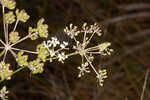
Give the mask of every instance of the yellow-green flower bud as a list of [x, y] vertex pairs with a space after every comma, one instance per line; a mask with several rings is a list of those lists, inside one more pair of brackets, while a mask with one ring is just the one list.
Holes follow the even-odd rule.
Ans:
[[29, 62], [29, 64], [28, 68], [31, 70], [32, 74], [36, 74], [44, 72], [43, 71], [44, 62], [43, 64], [42, 62], [41, 64], [40, 59], [36, 59], [36, 60]]
[[10, 24], [12, 24], [15, 20], [15, 16], [11, 10], [10, 12], [9, 12], [4, 15], [4, 19], [5, 23]]
[[16, 4], [17, 3], [13, 0], [1, 0], [0, 3], [3, 5], [1, 6], [7, 7], [7, 8], [12, 10], [13, 9], [15, 8]]
[[17, 54], [17, 58], [16, 61], [17, 61], [19, 66], [28, 66], [28, 61], [27, 63], [28, 57], [27, 55], [23, 55], [24, 52], [20, 51], [22, 52], [20, 52]]
[[38, 58], [38, 59], [43, 60], [41, 61], [45, 62], [47, 57], [49, 56], [49, 52], [47, 50], [44, 46], [44, 44], [40, 44], [37, 46]]
[[0, 76], [1, 80], [7, 79], [7, 80], [11, 79], [11, 76], [13, 71], [11, 70], [9, 70], [9, 68], [10, 64], [4, 64], [6, 63], [2, 61], [1, 63], [0, 61]]
[[26, 10], [21, 10], [20, 12], [17, 8], [16, 13], [17, 19], [23, 22], [26, 22], [29, 18], [30, 16], [24, 11]]
[[46, 24], [42, 24], [44, 23], [44, 19], [43, 18], [39, 20], [37, 24], [37, 31], [40, 37], [42, 37], [47, 38], [48, 36], [48, 25]]
[[0, 96], [1, 100], [8, 100], [8, 96], [6, 95], [10, 92], [8, 90], [7, 92], [6, 86], [3, 86], [1, 90], [0, 91]]
[[11, 42], [12, 43], [16, 43], [20, 38], [18, 32], [11, 32], [9, 35], [9, 39]]

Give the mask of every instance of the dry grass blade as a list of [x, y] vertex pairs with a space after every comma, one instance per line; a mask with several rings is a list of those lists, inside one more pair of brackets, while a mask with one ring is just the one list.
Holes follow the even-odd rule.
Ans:
[[145, 77], [145, 82], [144, 80], [143, 88], [140, 99], [141, 100], [145, 99], [144, 98], [144, 94], [146, 87], [148, 77], [149, 73], [149, 70], [147, 70]]
[[118, 8], [128, 11], [136, 10], [149, 9], [150, 9], [150, 4], [144, 3], [139, 3], [141, 4], [137, 3], [134, 3], [136, 4], [132, 4], [128, 5], [130, 4], [126, 5], [122, 5], [118, 6]]
[[148, 12], [138, 12], [140, 13], [135, 13], [126, 15], [120, 16], [114, 18], [108, 19], [105, 21], [101, 22], [102, 26], [103, 25], [114, 23], [119, 22], [126, 20], [137, 18], [141, 18], [142, 17], [147, 18], [148, 17], [149, 18], [150, 17], [150, 13]]

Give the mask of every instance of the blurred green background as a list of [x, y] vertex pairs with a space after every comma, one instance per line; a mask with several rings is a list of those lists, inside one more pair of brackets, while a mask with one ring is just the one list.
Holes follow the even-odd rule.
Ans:
[[[31, 75], [27, 68], [13, 76], [12, 80], [4, 82], [9, 88], [10, 92], [10, 100], [140, 100], [143, 85], [146, 71], [149, 70], [150, 62], [150, 0], [16, 0], [17, 4], [17, 8], [21, 9], [25, 9], [31, 18], [26, 25], [20, 24], [21, 31], [24, 31], [27, 26], [34, 26], [38, 19], [45, 18], [46, 22], [49, 26], [49, 36], [58, 36], [61, 40], [66, 39], [62, 31], [65, 26], [71, 23], [77, 25], [81, 25], [85, 22], [92, 23], [97, 22], [102, 26], [103, 34], [102, 38], [96, 38], [93, 40], [99, 42], [108, 41], [112, 43], [111, 49], [112, 47], [114, 50], [114, 52], [111, 56], [107, 57], [103, 57], [97, 56], [94, 64], [96, 67], [96, 69], [103, 67], [108, 70], [108, 77], [105, 81], [103, 87], [98, 87], [94, 73], [89, 74], [79, 79], [78, 74], [77, 66], [79, 66], [81, 61], [78, 56], [73, 57], [69, 59], [63, 64], [56, 62], [50, 63], [46, 63], [45, 70], [43, 74], [37, 75]], [[147, 86], [145, 91], [144, 100], [150, 100], [150, 77], [147, 81]], [[32, 49], [33, 44], [30, 44], [27, 40], [27, 42], [20, 45], [20, 46]]]

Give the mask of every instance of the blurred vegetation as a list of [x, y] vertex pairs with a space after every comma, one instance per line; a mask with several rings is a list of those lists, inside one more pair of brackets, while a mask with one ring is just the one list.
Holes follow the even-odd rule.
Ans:
[[[82, 79], [77, 78], [78, 73], [77, 66], [79, 66], [81, 58], [80, 60], [78, 56], [69, 59], [63, 64], [57, 62], [51, 63], [47, 63], [45, 67], [45, 73], [38, 75], [31, 75], [29, 71], [26, 69], [20, 72], [13, 76], [12, 80], [2, 83], [8, 85], [10, 91], [10, 100], [75, 100], [140, 100], [143, 85], [146, 71], [149, 70], [150, 62], [150, 51], [149, 53], [150, 45], [150, 0], [16, 0], [17, 4], [17, 8], [21, 9], [25, 9], [31, 17], [30, 21], [26, 24], [33, 26], [39, 18], [44, 17], [46, 20], [46, 22], [49, 26], [49, 35], [52, 36], [56, 35], [61, 39], [68, 39], [63, 34], [63, 28], [67, 25], [71, 23], [76, 25], [80, 25], [84, 22], [92, 23], [96, 22], [102, 25], [103, 33], [103, 38], [95, 38], [93, 42], [99, 41], [99, 42], [104, 40], [112, 43], [112, 47], [114, 51], [113, 55], [109, 57], [99, 57], [95, 60], [95, 64], [97, 68], [101, 67], [105, 67], [108, 71], [108, 78], [105, 82], [103, 87], [97, 86], [96, 81], [94, 75], [85, 75]], [[147, 81], [147, 86], [145, 91], [144, 100], [150, 100], [150, 77]], [[20, 46], [32, 49], [32, 45], [29, 40], [26, 44], [21, 44]], [[22, 30], [21, 31], [25, 33], [26, 26], [20, 26]], [[0, 25], [2, 25], [2, 20], [0, 20]]]

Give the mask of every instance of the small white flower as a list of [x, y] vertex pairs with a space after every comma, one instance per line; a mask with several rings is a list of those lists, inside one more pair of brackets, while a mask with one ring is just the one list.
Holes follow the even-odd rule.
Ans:
[[54, 49], [48, 49], [49, 53], [51, 57], [55, 56], [55, 52]]
[[52, 47], [56, 47], [59, 43], [60, 44], [59, 40], [55, 37], [52, 37], [51, 44], [54, 46]]
[[46, 41], [48, 42], [44, 41], [43, 44], [44, 42], [44, 47], [47, 48], [51, 47], [52, 45], [50, 40]]
[[63, 42], [60, 46], [63, 50], [68, 44], [68, 42], [63, 41]]
[[88, 73], [90, 73], [89, 68], [87, 66], [89, 65], [88, 62], [85, 62], [85, 63], [80, 66], [82, 67], [78, 66], [80, 67], [76, 67], [80, 70], [78, 77], [79, 77], [83, 76], [85, 72]]
[[58, 57], [59, 59], [57, 60], [62, 62], [67, 58], [69, 57], [67, 56], [66, 56], [64, 52], [63, 52], [59, 54], [58, 53]]

